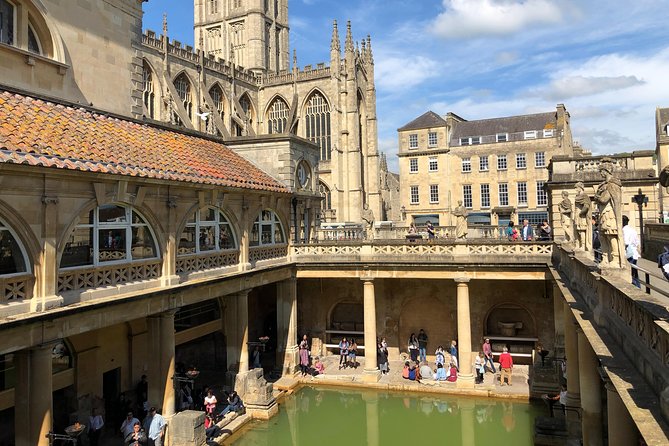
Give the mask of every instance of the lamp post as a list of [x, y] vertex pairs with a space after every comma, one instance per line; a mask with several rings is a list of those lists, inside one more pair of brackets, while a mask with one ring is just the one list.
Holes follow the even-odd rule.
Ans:
[[637, 204], [639, 213], [640, 235], [640, 248], [643, 252], [643, 235], [644, 231], [643, 226], [643, 207], [648, 205], [648, 198], [644, 193], [643, 195], [642, 191], [640, 187], [637, 194], [633, 196], [631, 202]]

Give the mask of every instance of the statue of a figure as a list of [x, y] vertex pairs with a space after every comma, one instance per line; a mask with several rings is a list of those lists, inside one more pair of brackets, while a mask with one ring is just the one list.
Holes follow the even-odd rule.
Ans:
[[453, 211], [453, 215], [456, 216], [456, 225], [455, 234], [457, 239], [465, 239], [467, 236], [467, 219], [468, 213], [467, 209], [463, 206], [463, 202], [459, 199], [458, 205]]
[[558, 207], [561, 217], [561, 225], [564, 232], [564, 241], [569, 243], [573, 241], [574, 237], [573, 218], [573, 210], [572, 203], [568, 196], [568, 191], [564, 190], [562, 193], [563, 200], [559, 203]]
[[362, 216], [362, 220], [366, 223], [366, 238], [371, 241], [374, 237], [374, 214], [373, 212], [366, 203], [363, 208]]
[[582, 182], [578, 182], [575, 186], [576, 191], [575, 204], [575, 216], [576, 240], [578, 248], [589, 252], [592, 248], [591, 244], [592, 240], [592, 226], [591, 221], [592, 213], [590, 197], [585, 191], [585, 187]]
[[599, 170], [604, 180], [598, 187], [593, 200], [597, 203], [599, 214], [599, 236], [601, 244], [602, 256], [602, 260], [600, 266], [604, 267], [608, 266], [616, 268], [623, 268], [622, 260], [625, 259], [624, 246], [621, 240], [622, 230], [622, 216], [621, 212], [622, 198], [622, 185], [621, 181], [613, 176], [613, 162], [608, 158], [603, 158], [599, 166]]

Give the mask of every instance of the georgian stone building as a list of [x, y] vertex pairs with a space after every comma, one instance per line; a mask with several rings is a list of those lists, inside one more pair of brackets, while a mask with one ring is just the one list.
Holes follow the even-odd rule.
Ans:
[[427, 219], [442, 226], [453, 226], [455, 222], [452, 212], [460, 200], [469, 212], [468, 221], [470, 225], [506, 225], [510, 219], [517, 223], [526, 218], [535, 225], [548, 216], [548, 200], [545, 185], [548, 179], [548, 164], [553, 156], [573, 154], [573, 145], [568, 113], [561, 103], [553, 112], [469, 121], [449, 112], [444, 118], [430, 111], [398, 129], [401, 186], [400, 190], [401, 202], [409, 219], [423, 224]]
[[[669, 164], [669, 108], [658, 108], [656, 110], [655, 122], [656, 138], [656, 147], [655, 152], [657, 160], [657, 166], [660, 172]], [[659, 186], [659, 199], [660, 223], [669, 223], [669, 193], [667, 187]]]

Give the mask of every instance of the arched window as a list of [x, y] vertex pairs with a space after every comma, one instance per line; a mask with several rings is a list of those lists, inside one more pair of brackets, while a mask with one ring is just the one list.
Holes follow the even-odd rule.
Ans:
[[[174, 81], [174, 84], [177, 91], [180, 99], [187, 113], [188, 118], [192, 121], [193, 117], [193, 102], [191, 85], [189, 80], [185, 73], [181, 73]], [[179, 125], [183, 125], [183, 123], [179, 117], [175, 116], [176, 120]]]
[[[216, 109], [215, 111], [219, 116], [222, 122], [225, 124], [225, 98], [222, 90], [220, 86], [216, 83], [209, 91], [210, 96], [213, 100]], [[221, 133], [214, 125], [210, 127], [212, 129], [211, 133], [217, 133], [220, 137]]]
[[251, 233], [250, 246], [259, 246], [285, 243], [285, 236], [281, 222], [277, 215], [272, 210], [263, 210], [259, 215], [253, 224], [252, 232]]
[[42, 54], [42, 46], [38, 36], [33, 29], [32, 25], [28, 25], [28, 50], [34, 53], [38, 54]]
[[269, 134], [274, 134], [283, 133], [286, 131], [287, 119], [290, 111], [286, 102], [280, 98], [276, 98], [271, 105], [268, 112], [267, 121]]
[[153, 78], [153, 74], [149, 66], [145, 62], [143, 68], [143, 101], [149, 118], [155, 118], [155, 110], [154, 106], [155, 102], [155, 98]]
[[236, 249], [237, 245], [233, 230], [228, 220], [222, 212], [215, 208], [207, 208], [195, 211], [189, 219], [180, 237], [178, 249], [178, 255], [188, 255], [221, 250]]
[[0, 276], [12, 274], [29, 272], [29, 266], [26, 260], [28, 258], [25, 249], [10, 227], [0, 220]]
[[330, 109], [329, 105], [323, 96], [319, 92], [315, 92], [310, 98], [307, 104], [305, 116], [306, 126], [306, 137], [320, 147], [320, 161], [326, 161], [331, 159], [331, 132]]
[[0, 42], [9, 45], [14, 45], [16, 40], [15, 36], [16, 18], [16, 6], [12, 3], [6, 0], [0, 0]]
[[[239, 105], [241, 106], [242, 110], [246, 116], [247, 120], [247, 124], [249, 127], [253, 127], [254, 119], [254, 114], [252, 105], [248, 95], [244, 94], [239, 100]], [[244, 136], [244, 128], [239, 126], [237, 123], [234, 123], [235, 135], [238, 136]]]
[[23, 0], [0, 0], [0, 43], [16, 47], [22, 42], [22, 48], [34, 53], [49, 57], [53, 57], [53, 46], [50, 41], [50, 32], [45, 22], [38, 9], [30, 2]]
[[331, 194], [331, 192], [327, 185], [321, 181], [319, 181], [319, 193], [323, 198], [322, 205], [322, 209], [324, 210], [328, 210], [332, 209]]
[[65, 246], [60, 263], [60, 268], [76, 267], [92, 265], [96, 266], [110, 262], [116, 262], [121, 263], [136, 260], [158, 258], [157, 245], [152, 230], [141, 215], [131, 208], [115, 204], [107, 204], [85, 212], [79, 217], [79, 221]]

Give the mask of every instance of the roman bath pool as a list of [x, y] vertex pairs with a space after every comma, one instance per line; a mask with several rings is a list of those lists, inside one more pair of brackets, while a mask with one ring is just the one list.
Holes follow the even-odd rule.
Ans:
[[474, 398], [440, 395], [422, 395], [343, 389], [304, 387], [281, 401], [279, 414], [268, 421], [253, 421], [229, 439], [229, 444], [238, 446], [257, 445], [333, 446], [366, 444], [370, 446], [411, 444], [494, 445], [532, 445], [534, 418], [545, 410], [542, 406], [532, 403], [485, 398]]

